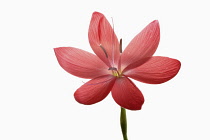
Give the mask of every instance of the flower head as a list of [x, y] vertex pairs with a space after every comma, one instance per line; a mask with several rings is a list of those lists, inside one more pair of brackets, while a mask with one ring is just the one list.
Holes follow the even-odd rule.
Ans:
[[111, 92], [113, 98], [117, 104], [124, 108], [132, 110], [140, 110], [144, 102], [144, 98], [141, 91], [136, 86], [129, 78], [131, 78], [145, 83], [154, 84], [158, 84], [163, 83], [173, 78], [179, 71], [181, 64], [178, 60], [166, 57], [158, 56], [153, 56], [158, 46], [160, 38], [160, 33], [159, 22], [156, 20], [147, 25], [142, 31], [133, 38], [123, 52], [121, 52], [121, 43], [116, 36], [112, 27], [104, 15], [95, 11], [91, 18], [88, 35], [90, 45], [96, 55], [80, 49], [72, 47], [60, 47], [54, 49], [57, 59], [61, 67], [68, 72], [73, 75], [83, 78], [92, 79], [75, 91], [74, 96], [77, 101], [82, 104], [88, 105], [96, 103], [102, 100]]

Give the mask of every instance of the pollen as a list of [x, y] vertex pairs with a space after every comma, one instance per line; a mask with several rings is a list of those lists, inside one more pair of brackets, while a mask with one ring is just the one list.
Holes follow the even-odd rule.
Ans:
[[112, 75], [119, 78], [120, 77], [122, 77], [122, 72], [117, 70], [117, 68], [113, 67], [111, 67], [107, 70], [112, 70]]
[[121, 76], [117, 73], [119, 72], [114, 71], [112, 72], [113, 76], [118, 77], [119, 77]]

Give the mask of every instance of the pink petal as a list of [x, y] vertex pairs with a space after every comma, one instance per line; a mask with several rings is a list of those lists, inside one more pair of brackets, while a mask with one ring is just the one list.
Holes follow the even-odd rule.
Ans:
[[76, 100], [77, 101], [82, 104], [88, 105], [96, 103], [104, 99], [109, 93], [112, 88], [113, 85], [116, 78], [117, 77], [115, 77], [111, 75], [108, 75], [104, 76], [98, 77], [89, 81], [83, 85], [75, 92], [74, 96]]
[[147, 60], [153, 55], [157, 48], [159, 43], [160, 37], [160, 33], [159, 22], [156, 20], [147, 25], [138, 35], [137, 34], [134, 38], [129, 44], [126, 48], [122, 54], [121, 58], [122, 60], [122, 69], [125, 68], [127, 69], [125, 71], [132, 68], [137, 67], [143, 63]]
[[112, 89], [112, 95], [116, 103], [120, 105], [121, 107], [132, 110], [140, 110], [144, 102], [144, 98], [141, 92], [135, 85], [131, 80], [126, 77], [120, 77], [122, 78], [117, 78], [114, 85]]
[[54, 50], [58, 61], [61, 67], [68, 72], [73, 75], [83, 78], [94, 78], [102, 75], [106, 75], [110, 73], [107, 66], [100, 60], [97, 56], [83, 50], [71, 47], [61, 47], [59, 48], [55, 48]]
[[151, 84], [159, 84], [167, 81], [171, 79], [177, 74], [179, 70], [181, 65], [180, 61], [171, 58], [158, 56], [154, 56], [145, 63], [142, 65], [138, 67], [125, 72], [124, 74], [127, 76], [139, 81]]
[[[110, 67], [110, 66], [114, 66], [111, 64], [115, 63], [115, 65], [117, 65], [119, 58], [120, 54], [119, 49], [119, 42], [110, 24], [104, 15], [100, 13], [96, 12], [94, 12], [92, 16], [89, 28], [89, 32], [88, 35], [90, 44], [92, 48], [96, 55]], [[103, 48], [99, 46], [102, 45], [104, 49], [101, 49]]]

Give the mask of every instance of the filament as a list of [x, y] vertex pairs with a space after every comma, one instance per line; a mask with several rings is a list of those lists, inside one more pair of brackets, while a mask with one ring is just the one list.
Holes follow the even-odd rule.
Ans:
[[114, 45], [114, 25], [113, 18], [111, 16], [113, 29], [112, 38], [112, 63], [113, 65], [111, 66], [114, 66], [114, 61], [115, 63], [114, 58], [114, 54], [115, 50]]
[[90, 83], [86, 83], [82, 81], [84, 84], [89, 85], [96, 85], [105, 83], [114, 79], [112, 78], [101, 82], [94, 83], [88, 84]]

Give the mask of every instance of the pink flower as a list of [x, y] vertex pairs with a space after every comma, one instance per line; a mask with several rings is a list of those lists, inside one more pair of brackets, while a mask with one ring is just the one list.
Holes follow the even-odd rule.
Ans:
[[142, 82], [152, 84], [159, 84], [167, 81], [173, 78], [179, 71], [181, 64], [178, 60], [166, 57], [158, 56], [153, 56], [158, 46], [160, 37], [160, 30], [158, 21], [156, 20], [147, 25], [139, 34], [137, 34], [122, 53], [120, 53], [121, 43], [117, 38], [110, 24], [102, 13], [94, 12], [90, 23], [88, 36], [90, 45], [96, 55], [80, 49], [72, 47], [60, 47], [54, 49], [57, 59], [61, 67], [69, 73], [82, 78], [92, 79], [80, 87], [74, 94], [75, 100], [82, 104], [88, 105], [96, 103], [104, 99], [109, 94], [110, 90], [113, 98], [117, 104], [124, 108], [132, 110], [140, 110], [144, 102], [144, 98], [141, 91], [136, 86], [129, 78], [129, 77]]

